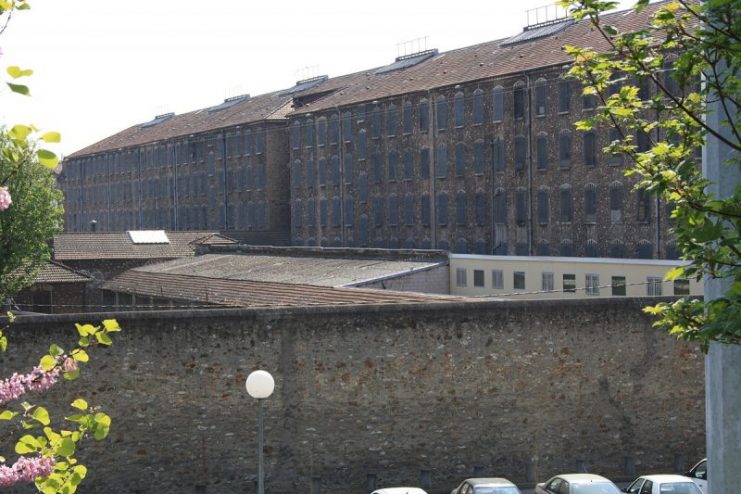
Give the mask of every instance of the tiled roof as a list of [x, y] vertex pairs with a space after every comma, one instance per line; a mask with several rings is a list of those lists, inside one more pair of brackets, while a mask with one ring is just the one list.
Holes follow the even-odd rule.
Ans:
[[[400, 71], [377, 74], [377, 68], [333, 78], [313, 89], [298, 95], [304, 98], [313, 93], [323, 93], [334, 88], [332, 93], [298, 109], [293, 114], [329, 109], [408, 93], [421, 92], [466, 82], [489, 79], [523, 72], [543, 67], [556, 66], [572, 63], [572, 59], [563, 49], [563, 45], [588, 46], [600, 51], [608, 51], [609, 47], [599, 33], [592, 30], [588, 20], [570, 25], [553, 35], [513, 44], [501, 44], [508, 39], [502, 39], [441, 53], [416, 65]], [[639, 13], [629, 10], [604, 15], [603, 22], [611, 24], [625, 32], [635, 31], [649, 26], [651, 17], [665, 2], [653, 3]]]
[[415, 270], [423, 269], [442, 264], [435, 261], [409, 261], [376, 259], [304, 257], [240, 254], [208, 254], [193, 258], [181, 259], [138, 268], [137, 271], [160, 274], [187, 274], [206, 278], [315, 285], [322, 286], [347, 286], [374, 279], [408, 273]]
[[237, 307], [256, 307], [325, 306], [386, 304], [436, 303], [469, 300], [462, 297], [352, 288], [338, 288], [295, 284], [219, 279], [168, 273], [154, 273], [139, 269], [132, 269], [104, 284], [103, 288], [108, 290], [147, 296]]
[[54, 239], [54, 259], [58, 261], [73, 260], [119, 259], [172, 259], [193, 256], [199, 240], [226, 242], [230, 240], [225, 237], [215, 237], [212, 232], [202, 231], [171, 231], [166, 233], [170, 242], [166, 244], [133, 244], [127, 232], [66, 233], [56, 235]]
[[122, 148], [136, 146], [172, 138], [194, 134], [237, 125], [243, 125], [262, 121], [277, 120], [283, 120], [291, 108], [291, 96], [275, 92], [249, 98], [238, 102], [233, 105], [218, 111], [210, 111], [206, 108], [164, 119], [160, 123], [150, 126], [138, 124], [73, 153], [67, 158], [74, 158]]
[[46, 264], [42, 270], [35, 277], [35, 283], [78, 283], [91, 281], [90, 277], [81, 274], [61, 264], [52, 261]]

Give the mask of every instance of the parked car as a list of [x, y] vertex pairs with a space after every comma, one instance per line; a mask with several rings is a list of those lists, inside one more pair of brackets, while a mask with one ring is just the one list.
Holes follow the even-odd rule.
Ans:
[[470, 478], [465, 480], [457, 487], [451, 491], [451, 494], [521, 494], [520, 490], [510, 480], [503, 478]]
[[702, 490], [704, 494], [709, 494], [708, 488], [707, 467], [707, 458], [700, 461], [688, 471], [685, 475], [690, 478]]
[[546, 482], [538, 484], [535, 489], [535, 494], [621, 494], [620, 489], [612, 482], [606, 478], [598, 475], [582, 473], [583, 474], [563, 474], [553, 477]]
[[427, 494], [423, 489], [415, 487], [389, 487], [375, 490], [370, 494]]
[[632, 494], [702, 494], [701, 490], [689, 477], [672, 474], [662, 474], [658, 475], [648, 475], [639, 477], [626, 488], [624, 492]]

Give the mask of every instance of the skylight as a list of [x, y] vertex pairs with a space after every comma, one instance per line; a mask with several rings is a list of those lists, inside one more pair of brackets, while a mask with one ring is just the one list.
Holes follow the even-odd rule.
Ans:
[[127, 231], [128, 234], [133, 244], [170, 244], [169, 239], [164, 230], [139, 230], [137, 231]]

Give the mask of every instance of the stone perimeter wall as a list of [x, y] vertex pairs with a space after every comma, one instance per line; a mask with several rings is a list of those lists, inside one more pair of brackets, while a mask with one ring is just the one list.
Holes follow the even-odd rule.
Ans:
[[[114, 419], [110, 440], [103, 444], [87, 443], [79, 459], [92, 469], [83, 491], [99, 493], [254, 492], [257, 403], [244, 391], [244, 379], [255, 368], [267, 369], [276, 377], [276, 392], [265, 402], [267, 492], [272, 494], [316, 492], [319, 485], [323, 494], [366, 494], [374, 476], [378, 486], [428, 483], [430, 494], [449, 492], [461, 479], [473, 475], [502, 475], [523, 484], [582, 467], [618, 480], [636, 474], [673, 470], [705, 454], [703, 357], [699, 350], [652, 329], [639, 309], [649, 301], [639, 300], [520, 302], [267, 311], [226, 310], [115, 314], [124, 328], [111, 349], [91, 351], [92, 361], [78, 382], [58, 387], [34, 401], [70, 403], [77, 395], [105, 408]], [[11, 347], [0, 362], [0, 376], [28, 369], [53, 341], [68, 346], [76, 337], [74, 321], [90, 320], [89, 314], [20, 318], [12, 329]], [[1, 453], [12, 459], [12, 439], [4, 440]]]

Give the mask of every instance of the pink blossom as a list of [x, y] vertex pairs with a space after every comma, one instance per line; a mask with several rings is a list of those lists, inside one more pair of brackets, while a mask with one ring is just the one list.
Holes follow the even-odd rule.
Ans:
[[55, 464], [54, 458], [42, 456], [32, 457], [21, 457], [14, 463], [12, 467], [4, 466], [0, 466], [0, 487], [4, 487], [11, 486], [20, 482], [32, 482], [38, 477], [46, 477], [52, 472]]
[[60, 371], [58, 366], [48, 372], [37, 366], [28, 374], [22, 375], [15, 373], [9, 378], [4, 380], [0, 380], [0, 406], [19, 397], [30, 391], [35, 392], [41, 392], [47, 390], [57, 382]]
[[12, 203], [11, 197], [7, 187], [3, 185], [0, 189], [0, 212], [8, 209]]
[[62, 369], [64, 373], [72, 372], [76, 371], [78, 369], [78, 365], [76, 361], [72, 358], [67, 357], [63, 362], [62, 365]]

